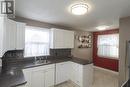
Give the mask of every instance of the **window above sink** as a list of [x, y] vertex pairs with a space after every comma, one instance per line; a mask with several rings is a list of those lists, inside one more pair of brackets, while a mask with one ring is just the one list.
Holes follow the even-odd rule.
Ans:
[[50, 38], [49, 40], [50, 36], [49, 38], [50, 34], [49, 29], [41, 28], [37, 27], [27, 26], [25, 32], [25, 50], [24, 55], [25, 57], [40, 56], [45, 56], [50, 54], [49, 52], [50, 44], [49, 46], [50, 42]]

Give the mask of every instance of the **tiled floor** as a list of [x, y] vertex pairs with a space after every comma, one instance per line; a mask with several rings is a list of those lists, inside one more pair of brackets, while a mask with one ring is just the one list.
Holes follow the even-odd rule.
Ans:
[[[113, 73], [108, 72], [98, 69], [94, 69], [94, 82], [92, 86], [90, 87], [118, 87], [118, 75]], [[78, 87], [70, 82], [66, 82], [57, 86], [55, 87]]]
[[54, 87], [80, 87], [76, 85], [68, 81], [69, 82], [66, 82], [56, 86]]
[[118, 74], [117, 73], [113, 73], [102, 70], [98, 69], [94, 69], [94, 82], [92, 86], [93, 87], [118, 87]]

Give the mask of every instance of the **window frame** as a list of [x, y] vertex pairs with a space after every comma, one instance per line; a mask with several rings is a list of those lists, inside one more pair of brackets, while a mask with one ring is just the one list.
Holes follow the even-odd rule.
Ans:
[[[26, 29], [29, 28], [31, 30], [37, 30], [38, 28], [38, 31], [42, 31], [43, 32], [44, 31], [49, 32], [49, 44], [48, 42], [49, 50], [49, 54], [47, 55], [43, 55], [45, 54], [41, 55], [35, 55], [37, 56], [31, 55], [25, 55], [25, 48], [24, 50], [24, 57], [35, 57], [48, 56], [50, 55], [50, 30], [46, 28], [37, 27], [33, 26], [26, 26], [25, 29], [25, 46], [26, 48]], [[32, 43], [45, 43], [43, 42], [29, 42]]]
[[[108, 34], [99, 34], [99, 35], [97, 35], [97, 55], [99, 58], [106, 58], [106, 59], [115, 59], [115, 60], [119, 60], [119, 44], [118, 44], [118, 57], [103, 56], [98, 54], [98, 49], [100, 48], [98, 47], [98, 38], [100, 35], [102, 35], [102, 36], [104, 35], [105, 37], [106, 35], [114, 35], [114, 34], [118, 34], [119, 35], [119, 33], [108, 33]], [[118, 41], [119, 41], [119, 40]], [[119, 42], [118, 43], [119, 43]]]

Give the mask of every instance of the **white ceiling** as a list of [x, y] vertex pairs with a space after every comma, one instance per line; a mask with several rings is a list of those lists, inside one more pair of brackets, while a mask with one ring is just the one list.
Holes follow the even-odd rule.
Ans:
[[124, 17], [130, 16], [130, 0], [86, 0], [86, 2], [90, 5], [90, 9], [89, 9], [88, 13], [82, 16], [77, 16], [73, 15], [68, 11], [68, 7], [72, 4], [80, 0], [15, 0], [16, 2], [16, 15], [19, 16], [31, 19], [45, 22], [54, 24], [63, 25], [69, 27], [71, 27], [77, 29], [91, 31], [95, 31], [96, 29], [94, 28], [100, 25], [107, 25], [112, 27], [110, 28], [115, 28], [119, 27], [119, 18]]

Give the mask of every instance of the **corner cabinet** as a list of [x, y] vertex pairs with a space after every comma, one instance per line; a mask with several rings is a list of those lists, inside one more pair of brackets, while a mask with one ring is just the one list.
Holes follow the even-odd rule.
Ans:
[[51, 44], [50, 47], [52, 48], [50, 49], [55, 49], [68, 48], [74, 48], [74, 31], [60, 29], [52, 28], [51, 31], [51, 42], [50, 40]]
[[69, 62], [56, 63], [56, 85], [60, 84], [66, 81], [72, 81], [75, 85], [76, 83], [77, 87], [91, 87], [93, 82], [93, 64], [90, 64], [84, 65], [73, 62], [67, 61]]
[[71, 75], [70, 73], [71, 76], [70, 77], [71, 81], [78, 85], [80, 87], [91, 87], [93, 82], [93, 64], [91, 64], [83, 65], [72, 62], [71, 63], [72, 68], [71, 71]]
[[9, 50], [22, 50], [24, 49], [24, 45], [25, 39], [24, 41], [25, 35], [25, 25], [26, 25], [25, 23], [17, 22], [13, 20], [9, 19], [5, 17], [0, 17], [0, 32], [1, 30], [0, 35], [0, 40], [1, 38], [0, 45], [0, 57], [2, 57], [5, 52]]

